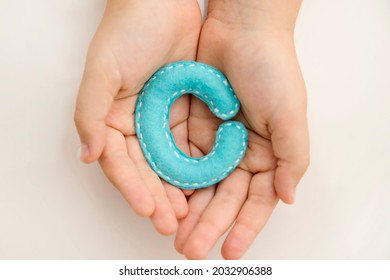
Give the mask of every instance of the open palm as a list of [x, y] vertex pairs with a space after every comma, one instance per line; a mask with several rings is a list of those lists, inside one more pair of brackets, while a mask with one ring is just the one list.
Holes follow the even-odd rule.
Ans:
[[[182, 191], [161, 180], [148, 165], [142, 153], [134, 128], [134, 118], [135, 106], [138, 94], [143, 85], [157, 69], [168, 63], [180, 60], [195, 60], [196, 51], [201, 23], [200, 11], [196, 1], [177, 2], [178, 1], [149, 1], [145, 2], [109, 1], [106, 12], [89, 49], [85, 71], [76, 106], [75, 119], [82, 143], [82, 159], [86, 162], [92, 162], [98, 158], [104, 172], [138, 214], [150, 217], [157, 230], [163, 234], [171, 234], [177, 230], [177, 219], [187, 214], [187, 202]], [[189, 112], [189, 96], [173, 104], [170, 125], [178, 146], [184, 151], [188, 152], [187, 120]]]
[[[267, 221], [280, 198], [287, 203], [293, 203], [294, 190], [307, 167], [308, 149], [307, 138], [305, 88], [293, 48], [284, 46], [267, 39], [266, 44], [259, 37], [258, 31], [235, 29], [209, 17], [203, 27], [198, 52], [198, 60], [217, 67], [227, 75], [241, 103], [241, 111], [235, 119], [244, 123], [248, 130], [248, 148], [245, 156], [236, 170], [215, 187], [196, 191], [189, 200], [189, 214], [181, 221], [175, 242], [176, 249], [187, 257], [193, 259], [201, 259], [206, 257], [219, 238], [232, 226], [222, 247], [222, 255], [229, 259], [237, 259], [243, 255]], [[201, 155], [210, 151], [217, 128], [221, 121], [215, 118], [206, 106], [194, 97], [191, 101], [191, 108], [189, 120], [189, 138], [195, 150]]]
[[[222, 253], [225, 258], [237, 258], [250, 244], [263, 226], [278, 201], [273, 184], [276, 166], [276, 159], [273, 153], [271, 142], [255, 132], [241, 113], [236, 119], [246, 124], [248, 131], [248, 146], [246, 154], [239, 166], [224, 180], [216, 186], [196, 191], [189, 200], [190, 211], [186, 218], [182, 220], [176, 238], [175, 245], [178, 251], [185, 254], [190, 259], [202, 259], [206, 257], [209, 251], [217, 241], [231, 226], [235, 222], [234, 226], [225, 242], [226, 245]], [[190, 131], [189, 136], [193, 147], [192, 152], [200, 156], [207, 153], [211, 150], [217, 129], [220, 122], [200, 100], [191, 100], [191, 114], [189, 119]]]

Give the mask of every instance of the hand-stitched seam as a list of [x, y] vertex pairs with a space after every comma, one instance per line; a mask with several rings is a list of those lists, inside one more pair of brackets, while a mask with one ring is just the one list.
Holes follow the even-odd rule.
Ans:
[[[146, 143], [143, 142], [143, 137], [141, 131], [141, 126], [140, 122], [141, 114], [138, 110], [142, 107], [145, 90], [143, 90], [140, 95], [137, 104], [136, 125], [137, 135], [139, 135], [139, 140], [146, 156], [152, 167], [159, 176], [173, 184], [184, 186], [189, 186], [200, 187], [209, 185], [221, 180], [224, 178], [238, 165], [242, 158], [247, 144], [247, 136], [242, 126], [236, 125], [236, 126], [242, 133], [242, 147], [239, 154], [239, 158], [236, 159], [233, 165], [229, 166], [227, 171], [223, 172], [220, 176], [201, 183], [196, 182], [192, 183], [173, 180], [168, 176], [158, 169], [156, 164], [147, 148]], [[179, 96], [187, 92], [187, 89], [183, 89], [179, 91], [181, 94], [177, 91], [173, 93], [171, 97], [168, 98], [168, 105], [165, 106], [164, 121], [162, 129], [165, 129], [165, 135], [171, 148], [173, 147], [173, 137], [167, 122], [169, 122], [169, 114], [171, 103], [171, 99], [175, 98], [179, 93]], [[187, 162], [199, 163], [201, 161], [206, 161], [214, 156], [219, 145], [219, 141], [221, 138], [220, 132], [224, 131], [222, 126], [217, 132], [218, 136], [214, 144], [212, 151], [207, 155], [198, 159], [194, 159], [187, 156], [183, 156], [183, 159]], [[196, 95], [200, 95], [208, 101], [214, 108], [214, 112], [219, 112], [218, 108], [214, 107], [214, 103], [210, 100], [206, 94], [202, 94], [198, 91], [193, 91], [192, 88], [188, 88], [189, 93]], [[154, 75], [146, 84], [144, 87], [145, 89], [149, 86], [150, 82], [157, 79], [157, 74], [161, 75], [165, 73], [165, 71], [161, 70]], [[223, 77], [211, 69], [207, 69], [209, 73], [214, 74], [218, 79]], [[173, 153], [177, 158], [181, 159], [181, 156], [174, 147]], [[187, 65], [194, 68], [195, 64], [180, 64], [175, 67], [183, 67]], [[174, 64], [164, 68], [168, 70], [175, 68]], [[227, 86], [229, 86], [229, 90], [233, 91], [226, 80], [222, 82]], [[239, 104], [237, 101], [234, 108], [238, 108]], [[200, 65], [201, 69], [206, 69], [206, 66]], [[232, 110], [227, 114], [231, 115], [235, 112]], [[233, 123], [226, 123], [226, 126], [231, 126]], [[222, 117], [228, 116], [225, 114], [221, 114]], [[237, 99], [235, 93], [233, 98]]]

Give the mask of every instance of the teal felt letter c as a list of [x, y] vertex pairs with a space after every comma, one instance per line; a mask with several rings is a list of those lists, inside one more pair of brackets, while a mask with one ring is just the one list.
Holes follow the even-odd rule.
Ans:
[[227, 177], [237, 166], [244, 156], [247, 146], [247, 130], [242, 123], [234, 121], [227, 121], [221, 124], [217, 132], [214, 145], [210, 153], [200, 158], [189, 157], [176, 146], [169, 127], [170, 108], [176, 99], [185, 94], [192, 94], [206, 103], [215, 116], [226, 121], [235, 116], [239, 109], [240, 104], [227, 79], [220, 71], [208, 65], [195, 62], [177, 62], [165, 66], [157, 71], [144, 86], [139, 95], [136, 106], [135, 124], [137, 136], [146, 159], [150, 166], [161, 178], [178, 187], [186, 189], [194, 189], [206, 187], [215, 184]]

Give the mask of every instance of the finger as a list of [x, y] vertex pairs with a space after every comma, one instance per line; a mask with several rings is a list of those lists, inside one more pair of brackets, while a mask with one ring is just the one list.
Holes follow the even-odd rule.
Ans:
[[188, 237], [198, 222], [201, 215], [214, 195], [215, 191], [215, 185], [207, 188], [197, 190], [193, 193], [188, 202], [189, 211], [186, 217], [180, 221], [178, 231], [177, 231], [174, 243], [175, 248], [178, 252], [182, 254], [183, 252], [184, 245]]
[[136, 135], [135, 129], [134, 114], [135, 110], [136, 102], [138, 95], [134, 95], [126, 98], [118, 99], [114, 101], [108, 114], [105, 121], [106, 125], [114, 128], [120, 131], [123, 135], [128, 136], [132, 136]]
[[101, 157], [100, 157], [99, 162], [104, 172], [108, 178], [119, 191], [132, 207], [136, 213], [142, 216], [151, 216], [154, 211], [155, 205], [150, 191], [146, 188], [145, 184], [132, 160], [128, 157], [125, 139], [121, 133], [115, 129], [109, 128], [107, 131], [107, 143]]
[[143, 154], [137, 138], [135, 137], [127, 137], [127, 147], [129, 156], [133, 161], [144, 183], [144, 187], [148, 188], [153, 197], [155, 206], [154, 212], [151, 216], [151, 221], [158, 232], [164, 235], [168, 235], [172, 234], [177, 230], [178, 224], [174, 210], [168, 198], [164, 187], [160, 179], [149, 166]]
[[184, 195], [188, 197], [192, 195], [193, 194], [195, 190], [193, 189], [184, 189], [182, 190], [184, 194]]
[[120, 84], [113, 78], [109, 76], [101, 69], [112, 69], [102, 65], [100, 65], [96, 62], [87, 63], [76, 102], [76, 107], [74, 115], [75, 124], [79, 134], [81, 145], [81, 152], [80, 159], [84, 162], [89, 163], [98, 159], [102, 152], [105, 144], [106, 136], [106, 129], [105, 120], [113, 101], [113, 99], [119, 90]]
[[177, 230], [178, 226], [178, 222], [174, 211], [171, 204], [167, 197], [165, 192], [162, 194], [154, 194], [154, 199], [156, 207], [154, 212], [151, 217], [151, 220], [155, 228], [160, 234], [168, 236], [174, 234]]
[[185, 217], [187, 215], [188, 211], [188, 205], [186, 197], [182, 190], [166, 182], [163, 182], [166, 192], [168, 199], [170, 202], [175, 213], [177, 219], [181, 219]]
[[228, 178], [219, 184], [215, 195], [203, 213], [199, 221], [186, 242], [183, 251], [184, 255], [189, 259], [205, 259], [218, 240], [229, 228], [233, 223], [237, 216], [246, 198], [250, 182], [252, 175], [248, 172], [244, 171], [240, 169], [236, 169]]
[[[294, 202], [296, 187], [307, 169], [309, 164], [309, 140], [307, 122], [305, 115], [302, 113], [295, 113], [294, 110], [280, 110], [285, 112], [288, 111], [292, 113], [288, 114], [285, 114], [278, 119], [276, 119], [271, 123], [272, 134], [271, 138], [274, 152], [277, 159], [277, 166], [275, 180], [275, 188], [278, 195], [284, 202], [290, 204]], [[305, 110], [303, 109], [298, 112], [305, 112]], [[287, 115], [289, 116], [288, 118], [284, 117]]]
[[262, 229], [266, 223], [277, 203], [278, 199], [273, 186], [274, 178], [274, 173], [271, 171], [266, 173], [260, 173], [254, 176], [251, 182], [248, 197], [241, 210], [237, 218], [235, 223], [224, 242], [221, 250], [222, 256], [226, 259], [240, 259], [255, 239], [257, 235]]

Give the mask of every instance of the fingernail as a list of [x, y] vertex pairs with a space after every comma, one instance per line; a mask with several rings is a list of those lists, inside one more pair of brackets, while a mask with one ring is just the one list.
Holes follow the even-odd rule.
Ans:
[[82, 144], [78, 150], [77, 155], [80, 161], [85, 162], [86, 157], [88, 157], [89, 153], [89, 149], [87, 145], [86, 144]]

